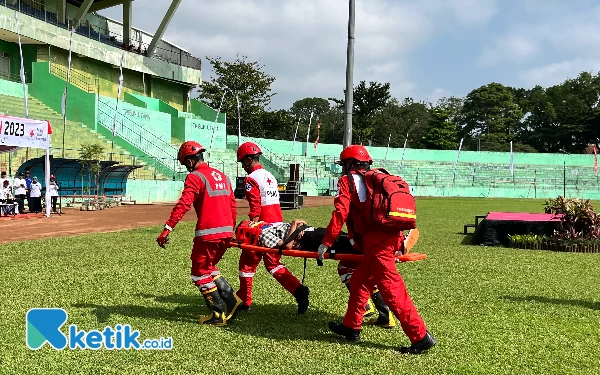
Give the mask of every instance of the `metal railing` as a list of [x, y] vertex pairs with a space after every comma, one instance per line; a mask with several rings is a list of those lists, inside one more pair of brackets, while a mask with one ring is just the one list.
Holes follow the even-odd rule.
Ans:
[[[84, 91], [90, 93], [98, 93], [99, 82], [98, 77], [89, 76], [73, 69], [71, 69], [69, 79], [69, 83], [70, 83]], [[54, 61], [49, 61], [50, 67], [50, 73], [66, 81], [68, 77], [68, 67]]]
[[112, 133], [114, 125], [114, 134], [126, 141], [155, 160], [169, 173], [175, 178], [177, 178], [177, 174], [185, 171], [184, 167], [180, 165], [177, 160], [177, 150], [174, 146], [158, 137], [143, 126], [117, 112], [115, 117], [115, 106], [111, 103], [98, 99], [98, 123]]
[[[122, 24], [96, 14], [94, 16], [106, 23], [107, 27], [89, 24], [80, 24], [75, 28], [75, 33], [114, 47], [120, 48], [131, 52], [148, 56], [147, 52], [149, 45], [142, 41], [141, 37], [135, 38], [125, 41], [121, 33], [115, 31], [115, 26], [122, 28]], [[43, 3], [33, 0], [12, 0], [0, 0], [0, 5], [41, 20], [47, 23], [69, 30], [73, 27], [74, 20], [66, 16], [65, 23], [59, 21], [56, 13], [48, 10]], [[162, 42], [169, 47], [165, 48], [157, 46], [153, 55], [149, 57], [175, 64], [201, 70], [201, 60], [193, 56], [188, 52], [163, 40]], [[144, 33], [138, 29], [132, 28], [132, 32], [140, 35], [150, 35]]]
[[[0, 72], [0, 79], [9, 81], [21, 83], [21, 79], [20, 74], [15, 74], [8, 72]], [[26, 83], [30, 83], [32, 81], [29, 79], [27, 79], [27, 72], [25, 72], [26, 82]]]

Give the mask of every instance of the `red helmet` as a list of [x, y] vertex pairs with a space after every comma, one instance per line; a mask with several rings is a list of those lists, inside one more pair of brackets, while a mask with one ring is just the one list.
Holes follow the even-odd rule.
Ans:
[[348, 160], [354, 160], [360, 162], [367, 162], [372, 165], [372, 160], [366, 148], [361, 145], [350, 145], [343, 150], [340, 155], [340, 160], [335, 163], [342, 164], [343, 161]]
[[246, 142], [239, 146], [239, 147], [237, 151], [237, 160], [238, 162], [242, 161], [243, 158], [248, 155], [261, 155], [262, 153], [260, 147], [256, 144], [252, 142]]
[[183, 165], [186, 157], [195, 155], [206, 150], [201, 144], [195, 141], [185, 141], [180, 147], [178, 153], [178, 158], [179, 162]]

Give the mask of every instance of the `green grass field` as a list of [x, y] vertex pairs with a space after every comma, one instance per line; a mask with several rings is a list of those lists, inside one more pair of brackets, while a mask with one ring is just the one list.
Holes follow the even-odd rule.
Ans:
[[[160, 249], [155, 242], [159, 227], [1, 245], [1, 289], [0, 374], [152, 374], [538, 374], [600, 374], [600, 256], [596, 254], [576, 254], [473, 246], [462, 232], [463, 224], [474, 222], [474, 215], [494, 211], [543, 211], [542, 200], [439, 198], [420, 198], [418, 202], [420, 239], [413, 251], [429, 254], [426, 260], [398, 266], [416, 305], [439, 344], [428, 353], [420, 356], [401, 355], [393, 349], [409, 343], [399, 326], [392, 330], [365, 326], [360, 344], [349, 344], [327, 331], [327, 321], [342, 319], [349, 294], [339, 281], [334, 260], [319, 268], [309, 260], [305, 284], [311, 288], [311, 306], [305, 315], [297, 317], [295, 300], [274, 281], [262, 266], [256, 276], [253, 311], [241, 313], [234, 323], [222, 328], [197, 325], [197, 317], [207, 312], [202, 299], [189, 280], [189, 254], [193, 230], [193, 223], [180, 224], [173, 233], [167, 250]], [[28, 350], [25, 343], [25, 313], [31, 307], [63, 307], [70, 314], [67, 323], [89, 330], [125, 323], [140, 331], [140, 338], [173, 337], [172, 351], [55, 350], [46, 345], [38, 351]], [[328, 223], [331, 207], [286, 211], [286, 219], [300, 217], [319, 227]], [[237, 275], [238, 249], [230, 249], [220, 264], [220, 268], [235, 288], [238, 284]], [[284, 257], [284, 261], [296, 276], [302, 276], [302, 259]]]

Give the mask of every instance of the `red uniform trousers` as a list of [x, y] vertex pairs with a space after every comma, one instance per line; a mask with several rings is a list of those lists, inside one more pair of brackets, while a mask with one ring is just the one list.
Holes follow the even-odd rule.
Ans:
[[228, 248], [228, 242], [224, 239], [212, 241], [206, 241], [196, 236], [193, 241], [194, 244], [190, 258], [192, 262], [191, 271], [191, 277], [193, 282], [200, 290], [202, 294], [209, 293], [215, 289], [214, 277], [221, 273], [216, 266]]
[[418, 342], [426, 335], [426, 327], [407, 291], [403, 280], [397, 271], [394, 256], [394, 252], [398, 250], [398, 236], [394, 234], [373, 232], [366, 236], [362, 236], [360, 247], [364, 250], [364, 258], [360, 264], [353, 273], [350, 285], [350, 295], [346, 314], [343, 323], [347, 328], [360, 329], [361, 327], [366, 304], [371, 293], [377, 285], [382, 298], [399, 321], [403, 330], [412, 343]]
[[247, 306], [251, 306], [252, 302], [252, 294], [253, 278], [262, 259], [266, 269], [287, 291], [293, 294], [301, 283], [280, 261], [281, 254], [264, 253], [251, 251], [242, 251], [239, 262], [239, 268], [240, 272], [239, 277], [240, 283], [240, 287], [236, 294]]

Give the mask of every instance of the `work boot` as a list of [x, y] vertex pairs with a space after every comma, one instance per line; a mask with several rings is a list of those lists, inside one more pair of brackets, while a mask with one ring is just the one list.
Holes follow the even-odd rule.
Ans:
[[343, 336], [350, 342], [360, 342], [360, 335], [361, 329], [352, 329], [347, 327], [342, 324], [340, 324], [333, 322], [329, 322], [329, 330], [338, 335]]
[[[376, 312], [376, 310], [370, 300], [368, 300], [366, 305], [365, 312], [363, 315], [363, 317], [369, 317], [373, 316]], [[350, 282], [346, 283], [345, 284], [348, 290], [350, 290]]]
[[214, 281], [217, 287], [220, 296], [226, 306], [226, 313], [225, 320], [229, 321], [235, 318], [235, 317], [240, 310], [242, 305], [246, 306], [243, 302], [235, 293], [233, 289], [227, 281], [222, 275], [214, 277]]
[[309, 288], [303, 285], [299, 285], [295, 291], [294, 296], [298, 304], [298, 314], [304, 314], [307, 310], [309, 306]]
[[375, 317], [371, 318], [368, 322], [368, 324], [375, 325], [383, 328], [390, 329], [395, 327], [396, 323], [392, 313], [387, 305], [383, 299], [379, 291], [377, 290], [371, 294], [371, 300], [373, 301], [378, 313]]
[[206, 324], [218, 326], [226, 326], [225, 311], [225, 304], [221, 298], [218, 290], [219, 289], [215, 288], [209, 292], [203, 294], [207, 307], [212, 311], [212, 315], [200, 317], [199, 322], [201, 324]]
[[426, 335], [419, 341], [407, 347], [402, 347], [398, 350], [404, 354], [421, 354], [425, 352], [437, 344], [437, 342], [433, 336], [426, 330]]

